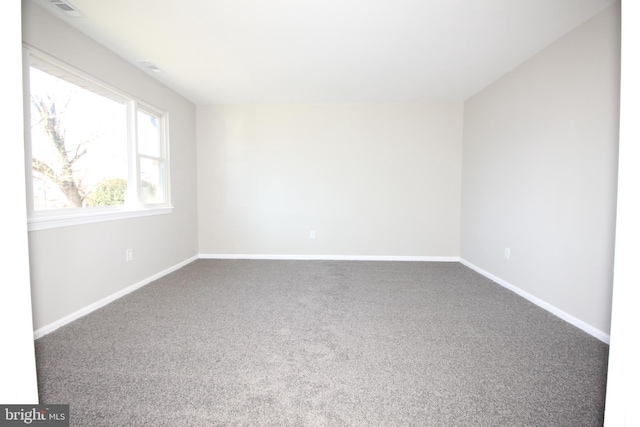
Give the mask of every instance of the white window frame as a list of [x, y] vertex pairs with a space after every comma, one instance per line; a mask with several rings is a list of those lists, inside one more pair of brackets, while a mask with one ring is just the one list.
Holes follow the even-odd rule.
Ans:
[[[111, 86], [25, 43], [23, 47], [24, 98], [25, 160], [28, 224], [28, 231], [39, 230], [145, 216], [171, 213], [174, 209], [171, 203], [168, 113], [161, 109]], [[34, 210], [33, 179], [31, 139], [31, 107], [29, 70], [33, 63], [43, 63], [70, 79], [101, 95], [124, 101], [127, 109], [128, 169], [127, 201], [125, 204], [117, 206], [90, 207], [38, 210]], [[164, 192], [164, 203], [144, 204], [140, 202], [141, 181], [139, 177], [139, 163], [141, 157], [150, 158], [139, 153], [137, 145], [137, 111], [153, 115], [159, 118], [160, 150], [157, 160], [164, 163], [160, 183]]]

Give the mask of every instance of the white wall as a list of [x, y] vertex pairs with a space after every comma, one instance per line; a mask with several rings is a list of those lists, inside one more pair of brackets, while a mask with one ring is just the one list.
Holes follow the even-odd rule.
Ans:
[[[464, 133], [462, 187], [461, 258], [608, 335], [610, 327], [618, 143], [620, 5], [616, 4], [556, 42], [466, 102], [464, 106]], [[511, 247], [511, 260], [504, 259], [505, 247]]]
[[[29, 232], [34, 322], [35, 329], [41, 328], [87, 306], [187, 260], [197, 254], [195, 111], [194, 105], [111, 52], [51, 15], [42, 8], [27, 0], [23, 4], [23, 41], [75, 67], [139, 98], [168, 111], [170, 124], [172, 202], [175, 208], [171, 214]], [[125, 264], [125, 248], [134, 248], [134, 261]]]
[[3, 101], [0, 105], [0, 114], [3, 137], [3, 162], [0, 171], [0, 182], [4, 182], [2, 198], [2, 218], [0, 225], [0, 265], [4, 278], [0, 290], [0, 340], [2, 347], [0, 354], [0, 404], [37, 404], [38, 400], [29, 281], [29, 263], [27, 241], [25, 185], [21, 178], [24, 174], [24, 164], [22, 160], [24, 156], [22, 114], [22, 72], [20, 22], [21, 11], [19, 2], [8, 2], [0, 15], [0, 28], [2, 28], [2, 40], [0, 44], [0, 53], [3, 59], [3, 77], [0, 81], [0, 91]]
[[[423, 256], [457, 257], [459, 253], [460, 163], [462, 136], [462, 103], [428, 104], [326, 104], [199, 107], [197, 112], [199, 251], [203, 254], [369, 256]], [[316, 231], [316, 240], [309, 239], [309, 230]]]
[[605, 412], [605, 426], [610, 427], [636, 427], [640, 425], [640, 386], [640, 336], [637, 329], [640, 324], [640, 285], [640, 272], [638, 268], [640, 232], [640, 194], [637, 187], [640, 182], [640, 146], [638, 142], [640, 138], [640, 66], [637, 43], [640, 38], [640, 2], [623, 2], [622, 7], [622, 77], [619, 173], [614, 278], [611, 335], [611, 342]]

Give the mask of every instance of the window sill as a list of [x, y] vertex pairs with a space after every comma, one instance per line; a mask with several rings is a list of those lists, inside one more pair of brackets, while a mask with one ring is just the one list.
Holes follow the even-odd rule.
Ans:
[[31, 218], [28, 221], [28, 231], [33, 231], [70, 226], [134, 218], [164, 214], [168, 214], [173, 211], [173, 207], [163, 207], [161, 208], [154, 208], [134, 210], [125, 210], [93, 212], [89, 213], [85, 212], [81, 213], [65, 214], [57, 216], [47, 216]]

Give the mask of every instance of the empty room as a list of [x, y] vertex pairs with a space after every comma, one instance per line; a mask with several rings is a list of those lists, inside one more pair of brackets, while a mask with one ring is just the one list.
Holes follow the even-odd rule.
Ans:
[[298, 1], [160, 1], [22, 0], [15, 92], [25, 108], [15, 114], [21, 145], [15, 149], [20, 210], [12, 228], [25, 235], [10, 250], [24, 246], [25, 264], [20, 327], [27, 373], [24, 398], [10, 402], [4, 389], [0, 404], [68, 405], [69, 425], [257, 425], [602, 426], [630, 419], [623, 364], [633, 353], [624, 345], [630, 297], [620, 271], [634, 264], [621, 248], [625, 220], [621, 204], [628, 196], [624, 149], [624, 4], [614, 0]]

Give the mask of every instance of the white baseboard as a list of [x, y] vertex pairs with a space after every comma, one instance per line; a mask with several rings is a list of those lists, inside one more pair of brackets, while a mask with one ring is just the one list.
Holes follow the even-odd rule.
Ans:
[[610, 344], [610, 335], [594, 327], [575, 317], [552, 305], [503, 280], [484, 270], [478, 267], [464, 259], [460, 258], [460, 263], [470, 268], [491, 280], [521, 296], [540, 307], [593, 336], [606, 344]]
[[440, 256], [385, 256], [353, 255], [308, 255], [274, 254], [200, 254], [198, 258], [205, 259], [233, 259], [238, 260], [242, 259], [249, 260], [324, 260], [347, 261], [409, 261], [432, 262], [459, 262], [461, 258], [453, 256], [452, 257]]
[[361, 261], [403, 261], [426, 262], [459, 262], [491, 280], [523, 297], [531, 302], [584, 331], [588, 333], [606, 344], [610, 344], [610, 335], [605, 333], [556, 307], [534, 296], [490, 273], [459, 257], [425, 256], [362, 256], [340, 255], [277, 255], [271, 254], [267, 255], [261, 254], [199, 254], [104, 298], [34, 331], [34, 340], [39, 338], [120, 298], [198, 259], [223, 259], [278, 260], [316, 260]]
[[120, 298], [125, 295], [134, 291], [170, 273], [177, 270], [190, 263], [198, 259], [197, 255], [147, 278], [117, 292], [74, 312], [58, 320], [40, 328], [34, 331], [34, 339], [38, 339], [47, 334], [102, 307]]

